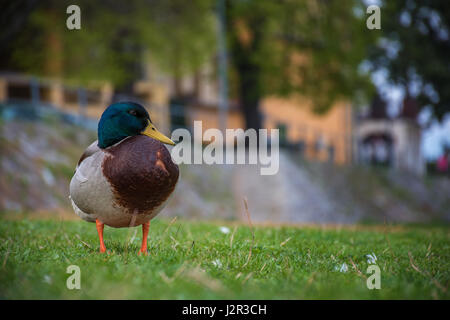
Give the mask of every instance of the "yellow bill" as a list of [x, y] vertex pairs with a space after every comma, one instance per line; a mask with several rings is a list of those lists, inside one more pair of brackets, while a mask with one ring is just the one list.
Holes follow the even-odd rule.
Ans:
[[142, 134], [157, 140], [163, 143], [171, 145], [175, 145], [175, 143], [170, 139], [166, 136], [157, 130], [153, 124], [149, 121], [148, 120], [148, 124], [144, 131], [141, 132], [141, 135]]

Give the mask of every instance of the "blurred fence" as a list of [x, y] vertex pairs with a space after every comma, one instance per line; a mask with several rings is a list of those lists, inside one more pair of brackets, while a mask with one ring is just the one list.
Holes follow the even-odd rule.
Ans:
[[[76, 124], [91, 130], [96, 130], [99, 117], [109, 104], [120, 101], [131, 101], [138, 102], [150, 108], [152, 119], [158, 126], [168, 133], [179, 128], [185, 128], [190, 130], [194, 120], [204, 120], [206, 126], [208, 122], [210, 127], [214, 127], [215, 120], [211, 122], [212, 118], [218, 118], [215, 109], [185, 105], [167, 102], [166, 106], [157, 105], [149, 102], [143, 89], [149, 90], [149, 84], [140, 84], [138, 92], [134, 95], [115, 94], [111, 86], [105, 84], [96, 88], [87, 88], [79, 86], [62, 85], [59, 81], [40, 79], [29, 76], [14, 74], [0, 73], [0, 102], [2, 106], [3, 118], [10, 118], [19, 117], [28, 119], [45, 117], [51, 114], [56, 115], [68, 123]], [[296, 123], [293, 129], [301, 133], [296, 139], [288, 138], [287, 125], [278, 122], [277, 127], [280, 131], [280, 147], [292, 151], [298, 156], [332, 163], [336, 163], [336, 144], [344, 144], [346, 137], [337, 135], [329, 137], [318, 129], [303, 123]], [[236, 128], [241, 126], [236, 119], [241, 116], [239, 110], [232, 110], [229, 116], [230, 126]], [[292, 130], [292, 123], [288, 128]]]

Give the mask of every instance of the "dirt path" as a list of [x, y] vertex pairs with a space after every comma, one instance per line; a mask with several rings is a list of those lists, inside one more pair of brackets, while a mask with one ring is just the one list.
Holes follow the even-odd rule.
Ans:
[[356, 215], [346, 215], [340, 205], [327, 196], [326, 192], [310, 177], [308, 172], [292, 162], [292, 161], [284, 152], [280, 152], [280, 168], [278, 174], [271, 176], [263, 176], [259, 174], [259, 166], [236, 166], [234, 171], [233, 184], [237, 201], [243, 197], [247, 197], [253, 221], [264, 222], [268, 221], [275, 222], [318, 223], [350, 223], [358, 221], [360, 217]]

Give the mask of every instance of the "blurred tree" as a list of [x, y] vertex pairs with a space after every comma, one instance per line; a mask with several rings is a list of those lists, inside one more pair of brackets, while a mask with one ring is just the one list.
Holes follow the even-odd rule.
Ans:
[[216, 45], [215, 18], [212, 4], [212, 0], [195, 0], [187, 1], [183, 0], [157, 1], [148, 0], [140, 2], [141, 6], [136, 14], [138, 27], [143, 41], [147, 49], [147, 55], [161, 70], [169, 73], [172, 77], [176, 96], [181, 96], [181, 79], [183, 75], [195, 73], [215, 52]]
[[[21, 30], [14, 38], [8, 65], [34, 74], [58, 77], [79, 83], [97, 80], [110, 80], [118, 87], [128, 90], [134, 80], [141, 78], [143, 69], [141, 64], [149, 55], [160, 68], [172, 74], [177, 88], [182, 75], [197, 70], [215, 51], [216, 24], [215, 15], [216, 0], [169, 1], [157, 0], [130, 0], [123, 2], [108, 0], [97, 1], [41, 0]], [[359, 0], [227, 0], [226, 5], [228, 40], [231, 64], [230, 77], [231, 94], [237, 97], [241, 104], [248, 128], [260, 128], [259, 103], [262, 97], [273, 94], [286, 95], [296, 92], [304, 95], [312, 100], [315, 112], [325, 112], [336, 99], [354, 97], [371, 87], [367, 76], [358, 72], [358, 65], [366, 55], [367, 44], [380, 33], [367, 30], [365, 23], [365, 8]], [[66, 9], [69, 4], [78, 4], [81, 9], [81, 30], [67, 30], [65, 22], [67, 16]]]
[[441, 121], [446, 112], [450, 112], [450, 0], [409, 0], [407, 1], [384, 1], [381, 8], [382, 36], [371, 51], [372, 70], [387, 70], [389, 78], [392, 82], [403, 87], [407, 97], [415, 95], [421, 107], [430, 106], [435, 116]]
[[[129, 0], [125, 2], [109, 0], [96, 1], [82, 0], [75, 1], [63, 0], [41, 0], [12, 41], [9, 58], [7, 63], [8, 67], [43, 76], [58, 77], [68, 82], [85, 83], [107, 80], [126, 92], [130, 90], [132, 82], [141, 78], [143, 70], [142, 65], [148, 54], [166, 71], [174, 70], [178, 78], [185, 72], [195, 70], [207, 55], [214, 53], [214, 31], [212, 27], [212, 12], [209, 0], [194, 0], [189, 2], [178, 0], [171, 1], [155, 0]], [[66, 7], [76, 3], [81, 9], [81, 30], [67, 30], [66, 25]], [[23, 16], [17, 9], [15, 14]]]
[[0, 53], [7, 49], [12, 40], [17, 34], [26, 22], [29, 16], [31, 11], [36, 7], [37, 0], [22, 0], [10, 1], [2, 0], [0, 3], [0, 20], [4, 26], [0, 35]]
[[[68, 1], [44, 0], [39, 2], [26, 20], [22, 22], [20, 29], [9, 42], [7, 59], [2, 64], [3, 68], [30, 73], [35, 75], [60, 78], [67, 82], [88, 83], [105, 80], [109, 80], [117, 84], [122, 84], [130, 78], [130, 70], [126, 67], [135, 57], [135, 53], [129, 54], [130, 43], [135, 43], [135, 39], [125, 39], [121, 37], [126, 19], [130, 13], [111, 1]], [[78, 4], [81, 8], [81, 30], [68, 30], [66, 26], [66, 8], [71, 4]], [[13, 21], [17, 17], [23, 15], [19, 10], [10, 16]], [[122, 14], [116, 14], [122, 9]]]
[[346, 0], [285, 0], [277, 1], [255, 0], [227, 0], [226, 9], [231, 61], [234, 69], [232, 75], [237, 84], [235, 90], [243, 109], [247, 128], [261, 128], [261, 121], [259, 111], [259, 104], [262, 97], [271, 94], [286, 95], [297, 92], [310, 99], [316, 112], [321, 113], [326, 112], [334, 101], [341, 98], [358, 97], [360, 93], [372, 88], [368, 76], [358, 72], [358, 66], [365, 57], [367, 45], [378, 33], [369, 31], [365, 24], [365, 8], [360, 1]]

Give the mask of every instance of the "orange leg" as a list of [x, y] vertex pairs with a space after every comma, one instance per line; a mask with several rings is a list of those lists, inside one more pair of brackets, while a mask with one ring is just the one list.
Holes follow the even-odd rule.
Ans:
[[143, 235], [141, 248], [138, 254], [140, 255], [142, 253], [145, 255], [147, 255], [147, 240], [150, 223], [150, 220], [142, 225], [142, 229]]
[[99, 237], [100, 243], [100, 252], [102, 253], [106, 252], [106, 249], [103, 238], [103, 234], [104, 224], [97, 219], [96, 220], [96, 225]]

